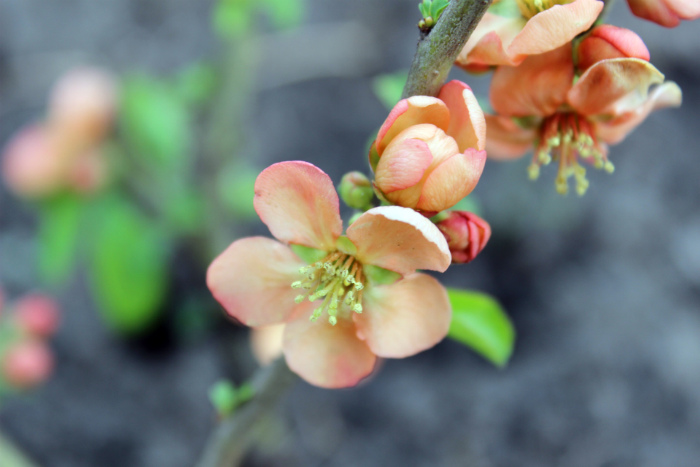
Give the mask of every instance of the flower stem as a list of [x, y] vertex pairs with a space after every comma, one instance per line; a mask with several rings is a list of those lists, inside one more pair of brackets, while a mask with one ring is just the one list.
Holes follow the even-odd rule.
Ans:
[[437, 23], [428, 34], [420, 39], [403, 93], [402, 97], [406, 98], [415, 95], [423, 95], [436, 96], [444, 83], [451, 68], [457, 56], [490, 5], [492, 0], [451, 0], [449, 4], [440, 17]]
[[259, 370], [254, 376], [252, 383], [254, 390], [253, 399], [236, 410], [233, 415], [223, 420], [210, 437], [197, 467], [230, 467], [239, 465], [249, 446], [253, 441], [259, 426], [275, 408], [282, 397], [287, 391], [299, 378], [289, 370], [282, 357], [270, 365]]

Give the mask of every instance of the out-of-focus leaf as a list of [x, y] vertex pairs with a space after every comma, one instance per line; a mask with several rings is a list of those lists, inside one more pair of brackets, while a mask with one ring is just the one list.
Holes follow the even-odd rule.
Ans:
[[73, 194], [64, 194], [50, 200], [42, 206], [38, 239], [38, 270], [42, 281], [51, 286], [60, 285], [72, 274], [76, 260], [77, 255], [80, 225], [84, 205], [81, 199]]
[[254, 395], [254, 389], [250, 384], [246, 383], [237, 388], [233, 383], [227, 380], [220, 380], [211, 387], [209, 393], [209, 397], [211, 402], [221, 417], [231, 416], [237, 407], [251, 399]]
[[106, 323], [117, 332], [129, 335], [137, 334], [147, 329], [157, 318], [166, 293], [168, 281], [168, 238], [154, 225], [132, 206], [116, 195], [103, 200], [99, 224], [96, 228], [91, 261], [91, 285], [99, 309]]
[[380, 75], [374, 78], [373, 83], [373, 89], [377, 97], [387, 109], [391, 110], [400, 99], [408, 76], [408, 71], [398, 71], [400, 72]]
[[215, 32], [221, 36], [228, 38], [232, 38], [239, 37], [248, 32], [252, 23], [254, 10], [252, 0], [219, 0], [213, 9], [212, 18], [212, 22]]
[[473, 213], [477, 215], [481, 215], [481, 204], [478, 199], [474, 194], [471, 194], [461, 200], [454, 206], [449, 210], [454, 211], [467, 211]]
[[241, 168], [237, 163], [222, 171], [217, 181], [217, 190], [220, 198], [228, 209], [239, 218], [253, 218], [257, 215], [255, 211], [253, 203], [255, 182], [258, 176], [258, 172], [248, 168]]
[[125, 81], [122, 96], [121, 121], [127, 140], [136, 151], [138, 158], [143, 158], [143, 162], [153, 165], [161, 169], [168, 169], [180, 165], [191, 150], [192, 139], [189, 115], [185, 103], [174, 89], [159, 81], [143, 76], [133, 76]]
[[282, 29], [296, 27], [300, 24], [303, 18], [305, 9], [305, 0], [263, 0], [263, 6], [266, 10], [275, 27]]
[[488, 10], [490, 13], [506, 17], [521, 17], [522, 15], [517, 3], [515, 0], [500, 0], [500, 1], [492, 3]]
[[206, 102], [213, 94], [217, 86], [217, 76], [216, 72], [212, 66], [201, 63], [197, 63], [187, 67], [178, 74], [175, 85], [178, 93], [182, 99], [191, 104], [197, 105]]
[[500, 305], [493, 297], [483, 293], [453, 289], [448, 289], [448, 293], [453, 310], [453, 314], [448, 335], [449, 337], [470, 347], [499, 367], [505, 366], [509, 359], [513, 349], [515, 337], [515, 331], [509, 319]]
[[184, 233], [191, 233], [196, 231], [203, 221], [203, 208], [204, 202], [200, 194], [185, 186], [178, 190], [170, 190], [165, 208], [165, 214], [168, 221], [174, 229]]

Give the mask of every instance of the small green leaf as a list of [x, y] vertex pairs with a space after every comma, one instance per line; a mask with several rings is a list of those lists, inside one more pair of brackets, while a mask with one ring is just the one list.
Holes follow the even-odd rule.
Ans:
[[64, 194], [51, 199], [42, 206], [41, 213], [38, 240], [38, 267], [41, 278], [47, 285], [60, 285], [72, 274], [76, 260], [78, 246], [80, 225], [83, 209], [83, 202], [79, 196], [72, 194]]
[[230, 165], [220, 172], [217, 181], [217, 192], [219, 197], [223, 203], [236, 217], [244, 219], [258, 217], [254, 208], [255, 184], [259, 172], [250, 168], [242, 167], [240, 163], [235, 163]]
[[279, 29], [285, 29], [299, 26], [304, 16], [305, 4], [304, 0], [263, 0], [263, 6], [275, 26]]
[[374, 78], [372, 85], [376, 96], [388, 110], [391, 110], [400, 99], [408, 76], [408, 72], [404, 70], [398, 72], [380, 75]]
[[218, 83], [218, 77], [213, 67], [207, 64], [199, 63], [195, 63], [187, 67], [176, 76], [175, 85], [178, 95], [188, 103], [197, 105], [205, 102], [213, 95]]
[[488, 10], [490, 14], [491, 13], [499, 16], [515, 18], [523, 16], [519, 8], [516, 0], [500, 0], [500, 1], [492, 3]]
[[376, 284], [385, 285], [392, 284], [401, 278], [401, 274], [377, 266], [371, 265], [364, 265], [363, 271], [370, 281]]
[[326, 257], [328, 253], [325, 251], [301, 245], [292, 244], [290, 247], [295, 254], [301, 259], [308, 264], [312, 264], [316, 262], [321, 260]]
[[232, 38], [241, 37], [249, 31], [253, 21], [253, 2], [249, 0], [219, 0], [212, 11], [212, 24], [216, 33], [225, 38]]
[[238, 396], [236, 388], [233, 383], [227, 380], [220, 380], [211, 387], [209, 391], [209, 399], [219, 415], [223, 417], [230, 415], [234, 411], [238, 404]]
[[499, 367], [505, 366], [511, 355], [514, 346], [515, 332], [511, 322], [498, 302], [490, 296], [482, 293], [452, 289], [448, 289], [448, 293], [453, 310], [453, 314], [448, 335], [449, 337], [470, 347]]

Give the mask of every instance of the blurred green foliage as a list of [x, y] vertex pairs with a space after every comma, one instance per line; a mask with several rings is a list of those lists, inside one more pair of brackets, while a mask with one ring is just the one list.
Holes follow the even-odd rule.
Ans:
[[379, 75], [374, 78], [372, 83], [373, 91], [377, 97], [388, 110], [391, 110], [401, 98], [402, 93], [409, 73], [405, 70], [397, 72]]

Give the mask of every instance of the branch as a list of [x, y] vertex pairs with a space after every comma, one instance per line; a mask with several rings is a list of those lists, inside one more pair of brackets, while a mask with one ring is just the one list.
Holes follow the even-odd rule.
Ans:
[[239, 464], [254, 438], [259, 426], [275, 408], [282, 397], [298, 378], [295, 374], [290, 371], [282, 357], [269, 366], [261, 369], [255, 374], [252, 384], [255, 390], [253, 399], [236, 410], [233, 415], [223, 420], [218, 427], [210, 437], [197, 467], [231, 467]]
[[451, 0], [449, 4], [429, 34], [420, 40], [409, 74], [407, 82], [404, 88], [402, 97], [406, 98], [415, 95], [423, 95], [436, 96], [444, 83], [455, 60], [475, 28], [490, 5], [492, 0]]

